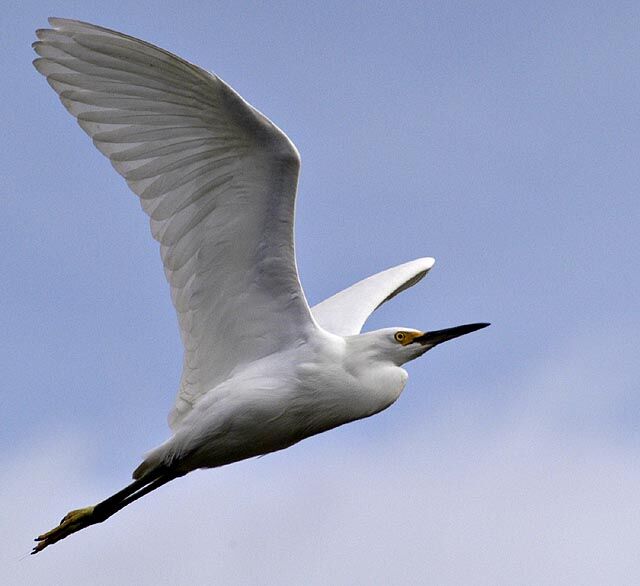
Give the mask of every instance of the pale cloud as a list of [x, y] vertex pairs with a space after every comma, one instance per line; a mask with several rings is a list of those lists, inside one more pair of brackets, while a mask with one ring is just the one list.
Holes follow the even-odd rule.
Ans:
[[[101, 498], [117, 487], [83, 477], [94, 456], [81, 447], [90, 441], [82, 435], [37, 444], [4, 462], [2, 492], [5, 513], [1, 564], [6, 584], [106, 585], [111, 584], [488, 584], [635, 584], [640, 573], [640, 560], [636, 551], [640, 538], [640, 467], [634, 446], [612, 427], [618, 407], [628, 402], [638, 373], [631, 371], [633, 348], [608, 344], [609, 351], [590, 349], [588, 335], [544, 362], [513, 385], [515, 397], [505, 412], [479, 417], [475, 405], [441, 405], [437, 425], [426, 428], [414, 426], [401, 436], [349, 445], [318, 437], [283, 453], [210, 472], [193, 474], [168, 486], [98, 526], [76, 535], [35, 557], [26, 556], [30, 538], [68, 510]], [[600, 413], [611, 424], [609, 433], [592, 433]]]

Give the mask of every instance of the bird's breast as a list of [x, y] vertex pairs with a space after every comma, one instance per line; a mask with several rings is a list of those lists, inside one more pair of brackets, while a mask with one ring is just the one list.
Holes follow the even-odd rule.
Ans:
[[408, 376], [405, 370], [392, 364], [376, 365], [374, 367], [352, 370], [337, 362], [326, 364], [310, 362], [299, 366], [297, 379], [301, 392], [313, 406], [312, 411], [324, 419], [323, 424], [333, 423], [332, 427], [372, 415], [390, 406], [400, 395], [406, 383]]

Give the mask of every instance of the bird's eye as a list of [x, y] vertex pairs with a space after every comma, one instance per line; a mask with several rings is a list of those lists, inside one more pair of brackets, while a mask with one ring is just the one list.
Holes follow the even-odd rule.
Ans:
[[397, 342], [401, 343], [405, 341], [406, 335], [404, 332], [396, 332], [394, 336], [394, 338]]

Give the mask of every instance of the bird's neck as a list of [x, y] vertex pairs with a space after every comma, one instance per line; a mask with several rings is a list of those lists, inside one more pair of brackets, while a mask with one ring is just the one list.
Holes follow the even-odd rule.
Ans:
[[396, 401], [405, 386], [408, 376], [406, 371], [389, 360], [381, 357], [371, 345], [367, 343], [364, 339], [360, 340], [355, 337], [348, 340], [348, 348], [345, 358], [345, 368], [358, 383], [358, 392], [363, 394], [367, 404], [367, 415], [371, 415], [386, 408]]

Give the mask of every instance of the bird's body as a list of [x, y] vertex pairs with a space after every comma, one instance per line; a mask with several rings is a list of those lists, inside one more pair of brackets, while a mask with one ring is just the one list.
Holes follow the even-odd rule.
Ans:
[[152, 236], [158, 241], [185, 349], [181, 387], [168, 420], [174, 435], [148, 454], [134, 473], [134, 482], [98, 505], [70, 512], [56, 528], [38, 538], [33, 554], [78, 530], [101, 521], [165, 483], [198, 468], [212, 468], [286, 448], [307, 437], [376, 413], [393, 404], [404, 388], [408, 376], [402, 365], [445, 341], [489, 325], [473, 324], [426, 333], [408, 328], [389, 328], [361, 334], [362, 325], [376, 308], [425, 276], [435, 261], [423, 257], [369, 277], [312, 308], [308, 307], [297, 273], [293, 241], [293, 215], [300, 161], [296, 147], [280, 129], [245, 101], [221, 79], [153, 45], [115, 31], [72, 20], [50, 19], [53, 29], [39, 30], [34, 65], [59, 95], [62, 102], [138, 197], [150, 219]]
[[265, 357], [243, 368], [205, 395], [182, 421], [171, 438], [148, 455], [138, 472], [136, 478], [160, 465], [169, 465], [178, 471], [186, 472], [198, 468], [210, 468], [283, 449], [305, 438], [349, 422], [375, 414], [393, 403], [403, 389], [408, 376], [405, 370], [395, 364], [373, 361], [364, 349], [354, 348], [364, 337], [343, 338], [318, 330], [291, 348], [277, 355]]

